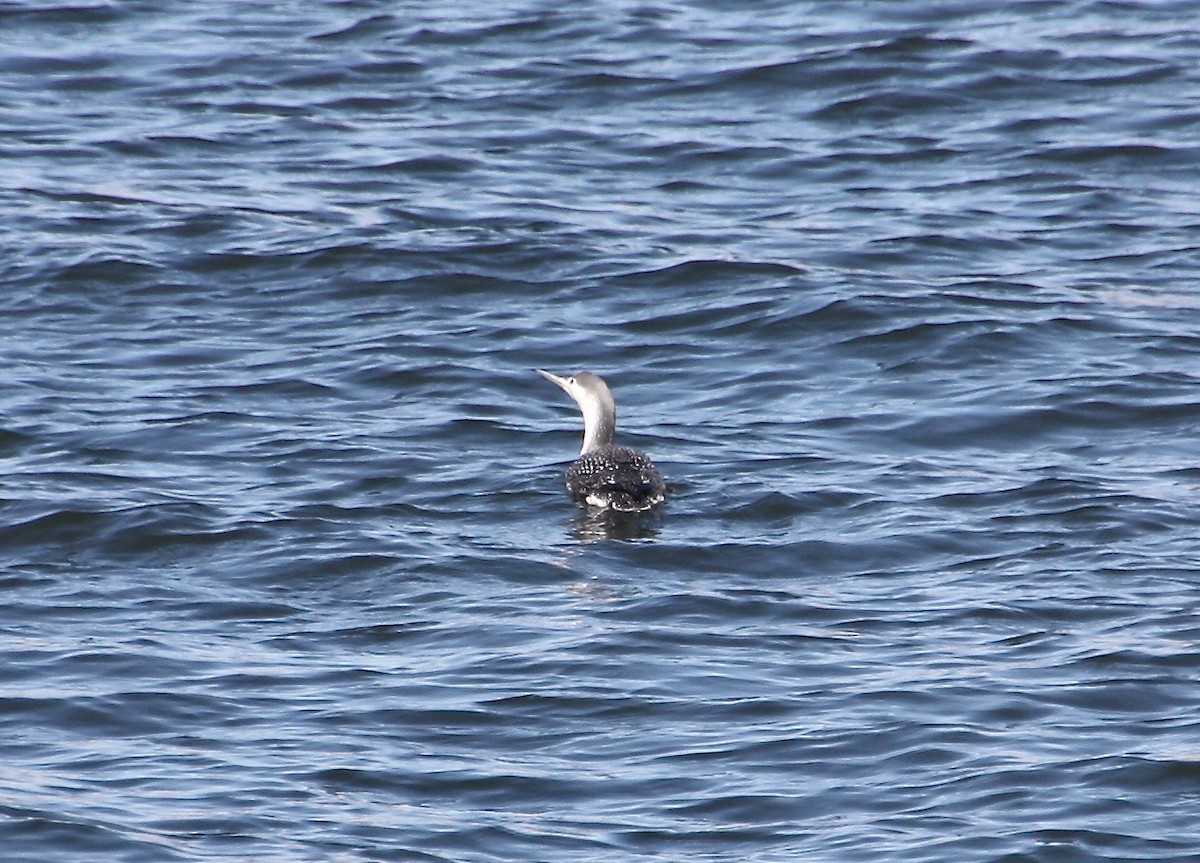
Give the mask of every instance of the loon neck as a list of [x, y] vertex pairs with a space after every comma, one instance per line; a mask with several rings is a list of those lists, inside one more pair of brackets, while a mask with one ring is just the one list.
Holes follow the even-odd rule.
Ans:
[[580, 454], [583, 455], [612, 443], [615, 427], [615, 409], [611, 404], [606, 404], [601, 400], [597, 399], [580, 405], [584, 421], [584, 435]]

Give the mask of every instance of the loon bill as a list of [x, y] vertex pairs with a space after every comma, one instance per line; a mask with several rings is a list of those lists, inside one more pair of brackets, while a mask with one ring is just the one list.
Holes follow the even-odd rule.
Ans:
[[588, 371], [581, 371], [570, 377], [562, 377], [540, 369], [534, 369], [538, 374], [562, 388], [577, 404], [583, 416], [584, 434], [580, 455], [567, 469], [565, 480], [568, 493], [577, 503], [626, 512], [645, 511], [665, 500], [666, 488], [659, 472], [646, 454], [628, 447], [613, 444], [616, 416], [614, 399], [606, 383], [598, 376]]

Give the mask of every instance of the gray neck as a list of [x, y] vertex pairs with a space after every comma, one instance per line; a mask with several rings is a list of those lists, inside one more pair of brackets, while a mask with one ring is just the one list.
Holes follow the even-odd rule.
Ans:
[[580, 454], [585, 454], [598, 448], [612, 443], [616, 420], [615, 405], [610, 395], [606, 393], [589, 393], [589, 398], [579, 404], [584, 420], [584, 437]]

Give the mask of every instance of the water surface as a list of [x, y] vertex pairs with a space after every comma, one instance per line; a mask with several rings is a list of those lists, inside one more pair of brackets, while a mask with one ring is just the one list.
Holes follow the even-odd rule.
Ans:
[[[1200, 859], [1199, 630], [1200, 353], [1198, 284], [1200, 17], [1193, 3], [819, 3], [399, 4], [358, 2], [0, 5], [3, 282], [0, 359], [0, 857], [7, 860], [509, 861], [536, 860], [1192, 861]], [[574, 508], [560, 483], [581, 431], [575, 409], [531, 368], [603, 373], [618, 397], [620, 440], [650, 451], [675, 490], [661, 514], [615, 523]]]

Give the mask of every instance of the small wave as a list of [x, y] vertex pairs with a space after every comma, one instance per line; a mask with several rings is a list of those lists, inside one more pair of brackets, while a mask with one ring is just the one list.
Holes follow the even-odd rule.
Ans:
[[746, 278], [759, 279], [787, 278], [805, 274], [806, 270], [798, 264], [762, 261], [690, 260], [655, 269], [622, 274], [612, 279], [615, 284], [643, 287], [667, 287], [681, 285], [689, 286], [730, 282], [734, 280], [740, 282]]
[[314, 41], [349, 42], [356, 42], [364, 38], [369, 38], [379, 36], [386, 36], [393, 32], [397, 22], [395, 16], [388, 14], [381, 14], [368, 16], [361, 19], [335, 29], [311, 35], [309, 39]]
[[1087, 165], [1106, 162], [1159, 163], [1181, 158], [1191, 158], [1190, 154], [1166, 146], [1143, 143], [1118, 143], [1098, 145], [1043, 146], [1025, 153], [1025, 159], [1032, 161], [1039, 161], [1054, 164]]

